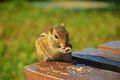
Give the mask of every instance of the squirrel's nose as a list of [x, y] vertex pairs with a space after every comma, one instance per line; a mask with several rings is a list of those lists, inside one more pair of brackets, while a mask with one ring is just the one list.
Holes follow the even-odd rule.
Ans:
[[65, 50], [66, 54], [67, 53], [73, 52], [72, 51], [70, 47], [66, 47]]

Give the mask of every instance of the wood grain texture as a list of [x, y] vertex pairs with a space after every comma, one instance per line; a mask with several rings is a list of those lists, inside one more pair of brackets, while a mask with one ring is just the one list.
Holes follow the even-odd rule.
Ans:
[[74, 65], [70, 63], [60, 62], [44, 62], [40, 63], [36, 63], [31, 65], [29, 65], [24, 68], [25, 80], [119, 80], [120, 78], [120, 73], [112, 72], [113, 71], [104, 70], [100, 69], [87, 66], [78, 64]]

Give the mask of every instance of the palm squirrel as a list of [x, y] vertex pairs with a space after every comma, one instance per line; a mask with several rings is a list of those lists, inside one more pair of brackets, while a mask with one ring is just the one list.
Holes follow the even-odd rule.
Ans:
[[46, 30], [42, 33], [41, 34], [39, 38], [35, 41], [36, 51], [37, 49], [37, 55], [40, 62], [45, 61], [60, 61], [71, 62], [72, 60], [71, 51], [72, 53], [72, 47], [70, 43], [69, 42], [69, 35], [65, 28], [64, 29], [64, 25], [62, 22], [61, 24], [53, 26], [51, 26]]

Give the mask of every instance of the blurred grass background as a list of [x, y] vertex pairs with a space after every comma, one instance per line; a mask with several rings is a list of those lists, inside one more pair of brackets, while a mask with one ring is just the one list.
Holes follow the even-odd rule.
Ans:
[[75, 10], [57, 9], [46, 9], [38, 7], [38, 8], [31, 6], [33, 5], [28, 2], [15, 1], [11, 2], [1, 2], [0, 5], [0, 80], [23, 80], [24, 78], [23, 72], [24, 66], [37, 62], [36, 52], [34, 43], [40, 34], [42, 32], [50, 25], [54, 25], [62, 22], [65, 24], [66, 28], [70, 35], [70, 39], [73, 46], [73, 51], [81, 50], [82, 49], [91, 47], [96, 48], [99, 44], [111, 41], [120, 39], [120, 10], [114, 10], [116, 9], [110, 10], [81, 10], [73, 11]]

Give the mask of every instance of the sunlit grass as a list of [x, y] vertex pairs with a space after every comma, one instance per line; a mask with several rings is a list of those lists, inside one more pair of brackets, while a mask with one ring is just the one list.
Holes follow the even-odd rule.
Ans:
[[0, 3], [0, 10], [1, 8], [0, 15], [0, 79], [3, 80], [23, 80], [24, 76], [23, 75], [23, 70], [25, 65], [31, 64], [37, 61], [36, 53], [35, 49], [34, 42], [36, 39], [40, 34], [42, 32], [50, 25], [54, 25], [62, 22], [65, 23], [66, 28], [70, 35], [70, 39], [73, 46], [73, 51], [75, 51], [90, 47], [96, 48], [98, 44], [104, 43], [106, 42], [120, 39], [120, 15], [113, 11], [78, 11], [61, 9], [59, 10], [53, 10], [37, 8], [33, 8], [29, 3], [18, 3], [14, 2], [14, 3], [9, 2], [7, 3]]

